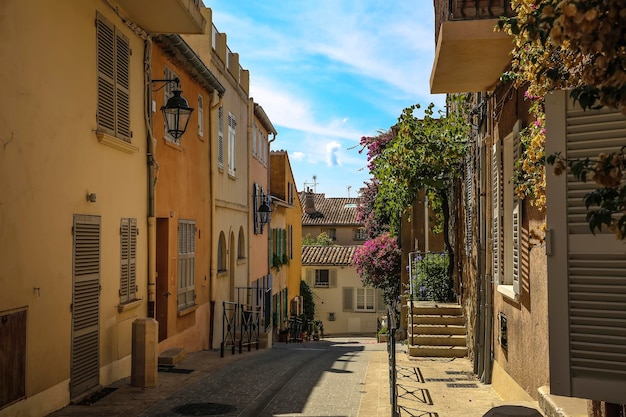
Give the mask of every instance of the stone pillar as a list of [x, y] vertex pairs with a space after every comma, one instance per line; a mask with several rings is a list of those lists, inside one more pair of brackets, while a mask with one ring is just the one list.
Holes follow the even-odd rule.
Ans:
[[132, 357], [131, 380], [131, 385], [137, 387], [153, 387], [157, 385], [158, 373], [158, 322], [152, 318], [142, 318], [134, 321], [132, 325]]

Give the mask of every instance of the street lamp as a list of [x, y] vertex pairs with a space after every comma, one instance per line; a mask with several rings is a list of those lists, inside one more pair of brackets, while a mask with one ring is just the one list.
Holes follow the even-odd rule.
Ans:
[[177, 77], [173, 79], [155, 80], [151, 82], [165, 82], [164, 86], [172, 82], [176, 83], [177, 89], [172, 91], [173, 96], [168, 99], [166, 104], [161, 107], [166, 126], [166, 131], [175, 139], [180, 138], [186, 131], [190, 116], [194, 109], [189, 106], [187, 100], [182, 95], [182, 91], [178, 88], [180, 85], [180, 81]]
[[271, 211], [271, 209], [267, 203], [265, 199], [264, 199], [259, 207], [257, 211], [259, 215], [259, 220], [262, 225], [267, 224], [270, 222], [272, 209]]

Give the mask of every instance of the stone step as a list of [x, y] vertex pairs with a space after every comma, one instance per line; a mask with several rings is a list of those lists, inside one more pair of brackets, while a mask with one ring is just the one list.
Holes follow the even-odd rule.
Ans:
[[458, 325], [463, 326], [465, 323], [465, 318], [461, 316], [449, 316], [427, 315], [414, 315], [412, 319], [414, 325], [426, 324], [435, 325]]
[[413, 332], [409, 331], [409, 334], [420, 335], [466, 335], [466, 329], [464, 325], [442, 325], [420, 324], [415, 324], [413, 327]]
[[413, 335], [409, 337], [409, 345], [430, 346], [467, 346], [467, 339], [465, 335]]
[[409, 356], [414, 357], [453, 357], [458, 358], [467, 356], [468, 349], [464, 346], [431, 346], [412, 345], [408, 346]]
[[186, 354], [185, 349], [178, 347], [174, 347], [161, 352], [158, 356], [158, 364], [161, 365], [170, 365], [168, 366], [174, 365], [181, 361], [185, 358]]
[[442, 306], [435, 305], [431, 306], [413, 306], [412, 313], [415, 315], [436, 315], [459, 316], [463, 316], [463, 310], [461, 306]]

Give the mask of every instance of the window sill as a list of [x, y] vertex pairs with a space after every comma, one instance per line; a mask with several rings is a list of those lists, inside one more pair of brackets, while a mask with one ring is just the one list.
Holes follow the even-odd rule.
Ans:
[[139, 151], [139, 148], [135, 146], [130, 143], [100, 131], [96, 131], [96, 137], [100, 143], [129, 154], [135, 153]]
[[497, 291], [505, 297], [515, 302], [519, 302], [519, 295], [515, 293], [513, 289], [513, 285], [498, 285], [497, 287]]
[[118, 305], [118, 312], [120, 313], [138, 308], [143, 303], [143, 299], [136, 299], [129, 302], [121, 304]]
[[194, 304], [195, 305], [186, 308], [177, 312], [177, 316], [180, 317], [187, 315], [195, 311], [198, 307], [198, 305]]
[[228, 275], [228, 271], [226, 270], [218, 270], [217, 275], [219, 277], [227, 277]]
[[183, 151], [183, 149], [180, 143], [175, 142], [166, 138], [164, 138], [164, 144], [169, 147], [181, 152]]
[[237, 261], [238, 266], [239, 265], [248, 263], [247, 262], [247, 258], [238, 258]]
[[235, 180], [237, 179], [236, 174], [230, 172], [229, 171], [228, 176], [231, 180]]

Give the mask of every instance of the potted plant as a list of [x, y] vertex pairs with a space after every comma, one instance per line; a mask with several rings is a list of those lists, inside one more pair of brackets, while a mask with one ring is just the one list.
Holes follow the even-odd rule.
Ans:
[[388, 329], [386, 326], [382, 326], [377, 333], [377, 338], [378, 342], [387, 342], [388, 340]]

